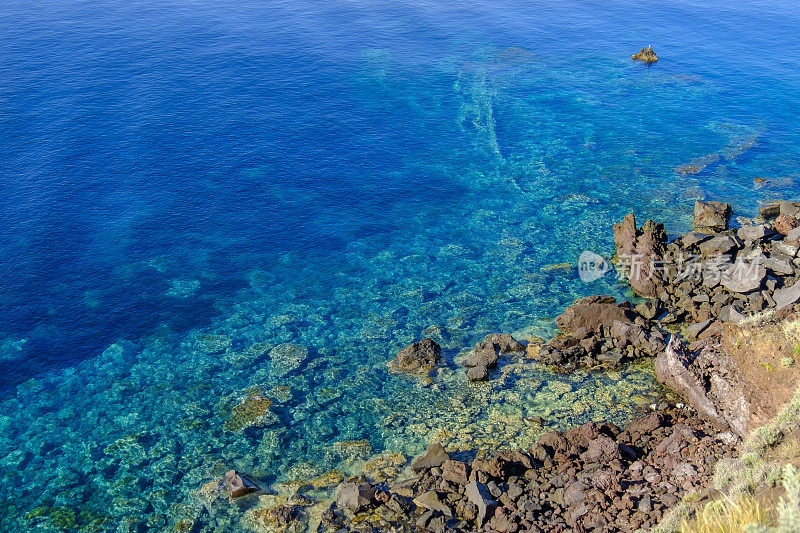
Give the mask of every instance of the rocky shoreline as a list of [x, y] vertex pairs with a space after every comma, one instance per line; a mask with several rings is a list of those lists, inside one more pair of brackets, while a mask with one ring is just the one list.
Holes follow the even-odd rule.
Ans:
[[[733, 455], [751, 430], [771, 420], [794, 392], [798, 377], [792, 357], [782, 356], [780, 365], [743, 355], [741, 339], [752, 337], [751, 316], [783, 318], [793, 314], [800, 299], [800, 203], [784, 202], [765, 205], [755, 219], [737, 218], [738, 228], [729, 230], [730, 206], [720, 202], [696, 202], [693, 231], [670, 240], [662, 225], [649, 220], [639, 229], [632, 213], [614, 227], [617, 270], [625, 274], [633, 291], [646, 300], [637, 305], [600, 295], [579, 299], [555, 320], [561, 332], [548, 342], [522, 344], [506, 333], [489, 335], [461, 360], [469, 381], [489, 380], [500, 357], [521, 353], [562, 373], [582, 369], [613, 369], [642, 358], [653, 362], [657, 379], [684, 401], [654, 406], [653, 411], [622, 429], [605, 422], [592, 422], [567, 431], [544, 433], [529, 450], [500, 450], [490, 455], [449, 452], [436, 442], [414, 460], [405, 475], [391, 480], [379, 479], [370, 471], [342, 481], [331, 500], [308, 499], [300, 489], [284, 497], [264, 496], [260, 505], [246, 512], [247, 528], [264, 531], [487, 531], [491, 532], [544, 531], [630, 531], [652, 528], [679, 502], [713, 497], [711, 482], [717, 460]], [[400, 351], [389, 370], [424, 378], [440, 364], [442, 350], [432, 339], [424, 339]], [[260, 489], [234, 471], [204, 487], [206, 502], [257, 495]], [[773, 353], [791, 353], [791, 347], [779, 339]], [[784, 387], [771, 386], [777, 377]]]

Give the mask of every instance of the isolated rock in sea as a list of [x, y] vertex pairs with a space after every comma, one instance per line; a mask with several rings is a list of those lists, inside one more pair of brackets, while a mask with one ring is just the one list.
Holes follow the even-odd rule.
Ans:
[[527, 347], [523, 344], [517, 341], [510, 334], [490, 334], [486, 336], [482, 342], [476, 344], [475, 349], [468, 354], [461, 364], [468, 368], [466, 375], [470, 381], [482, 381], [488, 379], [488, 369], [496, 366], [499, 356], [503, 354], [514, 353], [521, 353], [525, 351]]
[[230, 470], [225, 475], [225, 483], [227, 492], [230, 499], [232, 500], [260, 490], [256, 484], [242, 476], [236, 470]]
[[397, 355], [389, 364], [390, 371], [416, 375], [427, 375], [436, 367], [441, 358], [441, 348], [436, 342], [429, 338], [423, 338], [422, 340], [406, 347], [399, 351]]
[[728, 221], [731, 211], [731, 205], [716, 201], [705, 202], [696, 200], [694, 212], [694, 227], [696, 231], [713, 233], [726, 230], [728, 229]]
[[644, 61], [646, 63], [650, 63], [658, 61], [658, 58], [656, 54], [653, 50], [651, 46], [646, 47], [648, 48], [643, 48], [636, 54], [631, 55], [632, 59]]
[[467, 378], [471, 381], [484, 381], [488, 379], [489, 374], [487, 366], [483, 365], [475, 366], [468, 368], [466, 374]]
[[517, 341], [509, 334], [503, 334], [493, 333], [495, 334], [490, 334], [485, 337], [483, 343], [486, 344], [490, 344], [500, 353], [517, 353], [525, 351], [526, 347], [525, 345]]
[[468, 367], [491, 367], [495, 366], [499, 358], [498, 354], [494, 347], [485, 343], [478, 343], [473, 351], [462, 361], [462, 365]]

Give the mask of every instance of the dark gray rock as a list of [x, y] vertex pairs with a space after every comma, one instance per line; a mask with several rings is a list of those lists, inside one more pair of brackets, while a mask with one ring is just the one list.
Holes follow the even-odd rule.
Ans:
[[490, 494], [486, 485], [475, 480], [472, 480], [466, 487], [466, 496], [471, 502], [477, 506], [478, 510], [478, 527], [482, 527], [486, 519], [488, 512], [493, 510], [497, 505], [496, 501], [492, 499]]
[[390, 370], [402, 373], [420, 375], [427, 375], [437, 366], [441, 358], [441, 348], [436, 342], [428, 338], [421, 339], [421, 341], [408, 346], [399, 351], [397, 355], [389, 364]]
[[794, 284], [792, 286], [777, 290], [773, 294], [773, 298], [775, 302], [777, 310], [781, 310], [790, 306], [800, 300], [800, 280]]
[[726, 254], [736, 249], [738, 244], [734, 238], [726, 235], [719, 235], [709, 240], [705, 241], [698, 246], [701, 253], [704, 257], [712, 257], [718, 255]]
[[336, 504], [341, 508], [357, 512], [370, 506], [375, 503], [375, 488], [367, 483], [345, 483], [340, 489], [336, 498]]
[[488, 379], [489, 374], [487, 366], [474, 366], [467, 369], [466, 376], [471, 381], [484, 381]]
[[747, 293], [759, 288], [767, 273], [765, 267], [758, 262], [737, 261], [722, 273], [721, 281], [723, 286], [733, 293]]
[[759, 211], [759, 216], [765, 219], [769, 219], [777, 217], [780, 213], [780, 202], [771, 202], [764, 205], [760, 206]]
[[496, 365], [499, 357], [494, 347], [485, 343], [478, 343], [473, 351], [463, 360], [462, 365], [468, 367], [472, 367], [481, 366], [488, 367]]

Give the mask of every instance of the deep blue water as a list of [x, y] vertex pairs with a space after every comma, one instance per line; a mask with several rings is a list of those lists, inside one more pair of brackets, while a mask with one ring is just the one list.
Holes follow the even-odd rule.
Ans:
[[[122, 472], [102, 463], [103, 450], [122, 436], [145, 430], [172, 451], [148, 459], [150, 465], [178, 452], [197, 461], [182, 466], [164, 506], [148, 501], [132, 507], [137, 515], [174, 523], [167, 504], [180, 501], [212, 474], [199, 466], [211, 453], [269, 479], [281, 479], [300, 460], [331, 468], [330, 443], [367, 438], [375, 449], [414, 451], [432, 436], [376, 429], [397, 395], [414, 398], [413, 417], [437, 404], [436, 393], [385, 373], [385, 364], [399, 348], [426, 334], [437, 336], [450, 358], [494, 330], [548, 336], [554, 316], [577, 296], [605, 290], [622, 297], [625, 289], [610, 280], [584, 286], [573, 271], [546, 266], [575, 260], [583, 249], [610, 252], [610, 225], [629, 211], [666, 221], [671, 232], [685, 230], [695, 198], [729, 200], [738, 214], [752, 214], [759, 201], [800, 195], [800, 45], [796, 37], [800, 14], [795, 2], [740, 1], [670, 2], [567, 1], [462, 3], [457, 7], [429, 2], [47, 1], [38, 3], [0, 2], [0, 355], [0, 395], [5, 403], [0, 457], [18, 472], [0, 481], [1, 498], [27, 511], [46, 497], [65, 507], [98, 509], [117, 518], [134, 512], [103, 499]], [[235, 402], [248, 386], [288, 384], [298, 391], [281, 412], [280, 444], [288, 455], [265, 466], [252, 457], [272, 430], [250, 428], [246, 442], [224, 433], [225, 401]], [[306, 345], [310, 359], [288, 379], [276, 375], [265, 356], [233, 369], [229, 358], [256, 343]], [[621, 391], [628, 404], [612, 413], [603, 402], [570, 418], [549, 412], [557, 425], [606, 416], [623, 421], [642, 407]], [[84, 439], [94, 447], [73, 482], [60, 482], [79, 450], [41, 453], [71, 439]], [[518, 414], [542, 407], [546, 393], [501, 397]], [[673, 169], [712, 152], [721, 159], [696, 175], [680, 176]], [[196, 344], [202, 332], [227, 336], [227, 354], [206, 353]], [[630, 60], [630, 54], [651, 43], [661, 59], [649, 68]], [[198, 423], [189, 437], [167, 421], [188, 410]], [[574, 395], [605, 383], [605, 377], [582, 376], [569, 383]], [[7, 529], [32, 525], [8, 510]], [[434, 387], [463, 387], [457, 372]], [[314, 396], [332, 387], [341, 395], [332, 403]], [[135, 463], [145, 486], [158, 477]], [[634, 371], [633, 382], [644, 392], [651, 382]], [[539, 368], [539, 384], [561, 382]], [[182, 399], [178, 408], [164, 399], [166, 389]], [[65, 426], [75, 412], [95, 413]], [[14, 483], [28, 488], [12, 496]]]

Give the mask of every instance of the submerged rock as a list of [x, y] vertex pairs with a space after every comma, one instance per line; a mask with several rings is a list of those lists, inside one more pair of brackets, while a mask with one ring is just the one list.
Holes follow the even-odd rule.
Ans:
[[415, 375], [427, 375], [437, 366], [441, 358], [441, 348], [436, 342], [429, 338], [423, 338], [422, 340], [406, 347], [399, 351], [397, 356], [388, 364], [390, 371]]
[[225, 423], [225, 429], [232, 432], [239, 431], [251, 427], [266, 426], [274, 424], [278, 422], [278, 417], [270, 409], [273, 402], [261, 393], [255, 392], [247, 396], [237, 405], [232, 410], [230, 418]]
[[303, 346], [291, 343], [284, 343], [275, 347], [270, 351], [269, 356], [271, 361], [273, 374], [279, 377], [284, 377], [290, 373], [300, 368], [308, 357], [309, 353], [308, 349]]
[[643, 48], [636, 54], [631, 55], [632, 59], [644, 61], [646, 63], [650, 63], [658, 61], [658, 58], [656, 54], [653, 50], [651, 46], [646, 47], [648, 48]]

